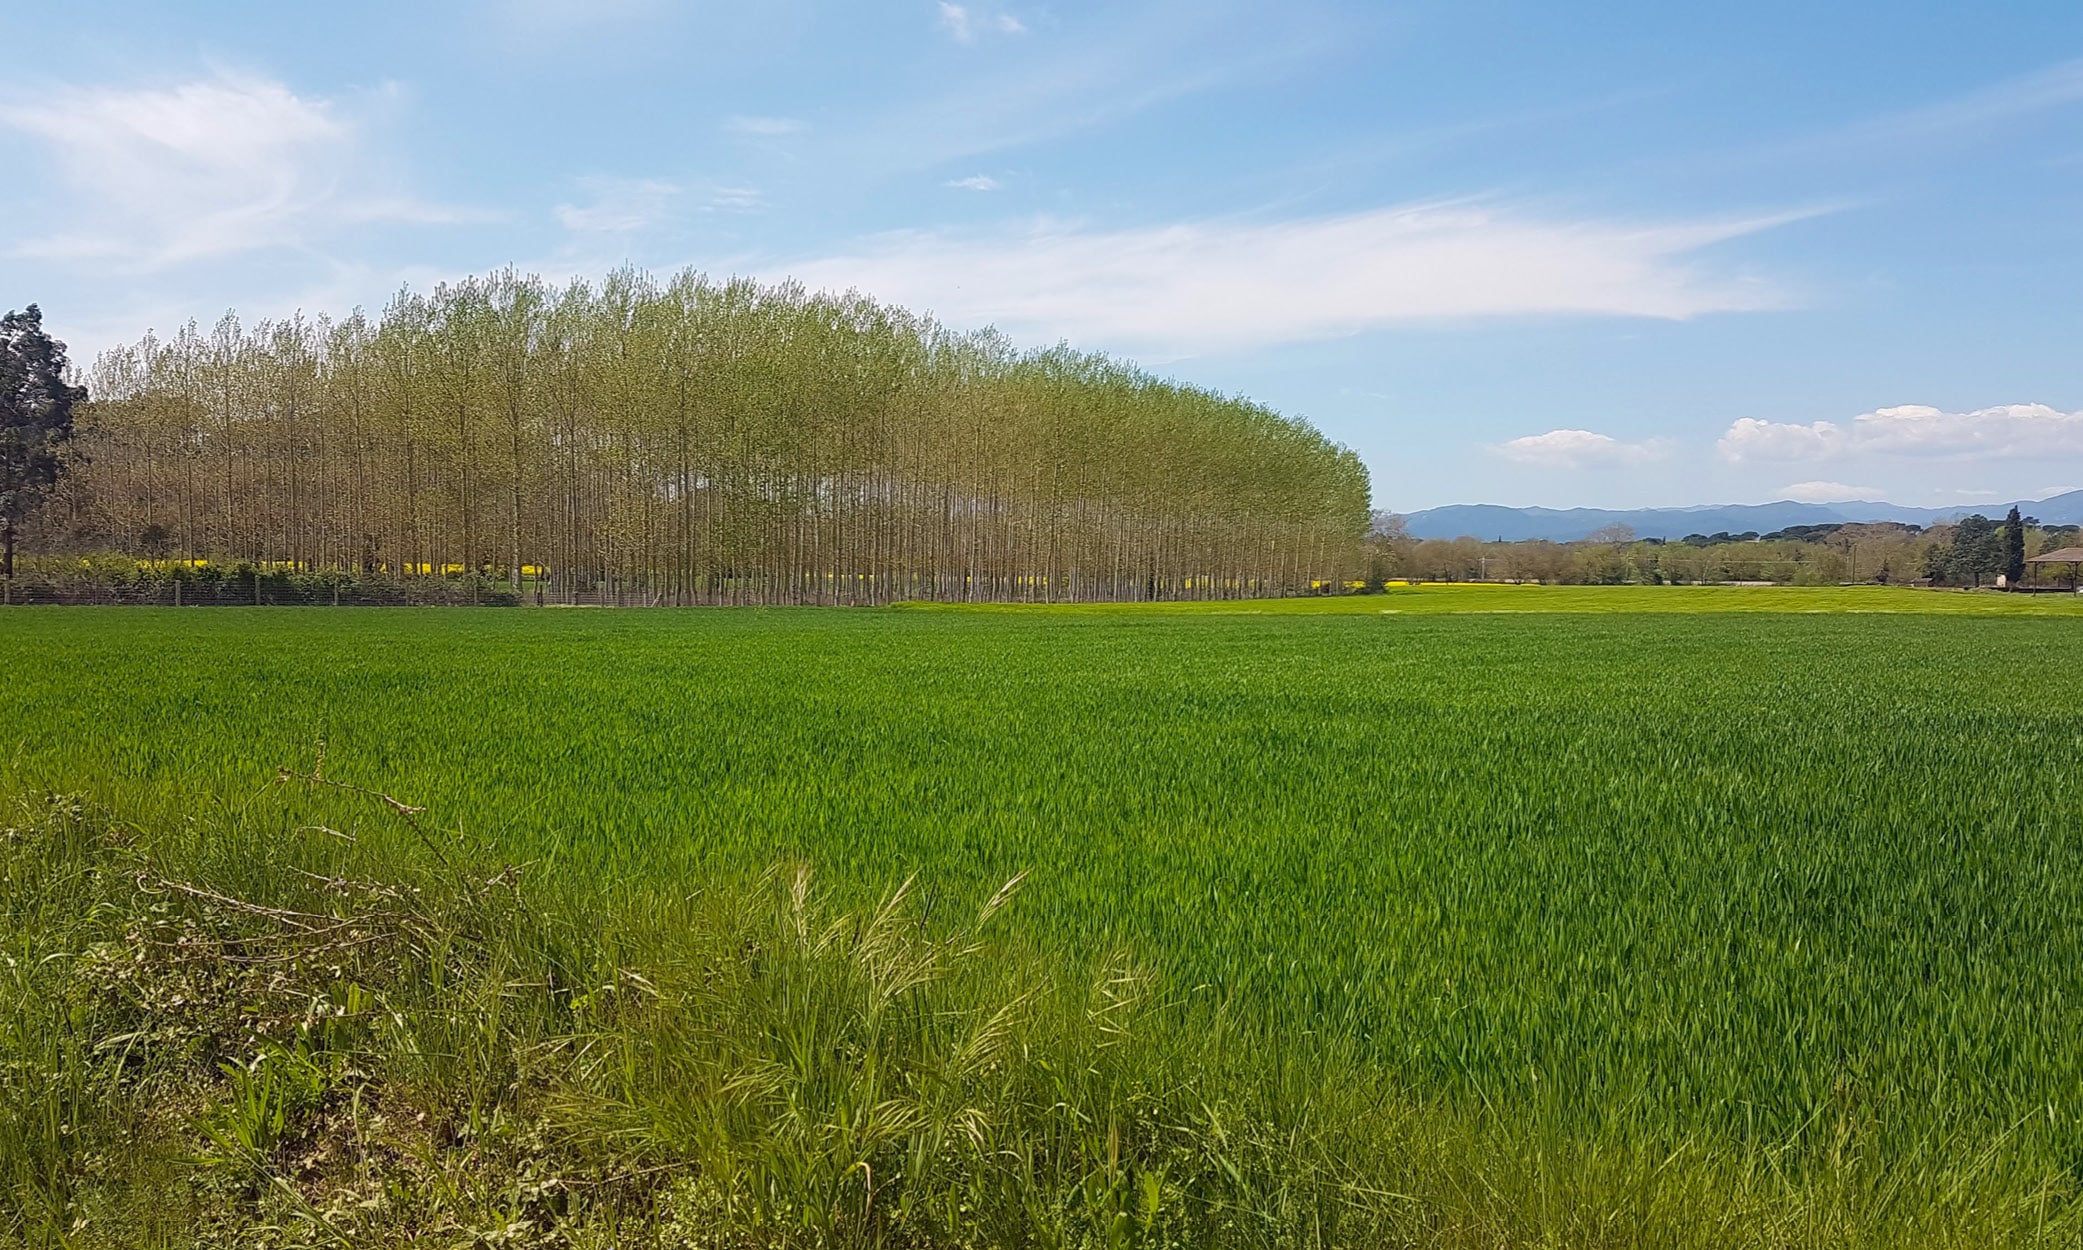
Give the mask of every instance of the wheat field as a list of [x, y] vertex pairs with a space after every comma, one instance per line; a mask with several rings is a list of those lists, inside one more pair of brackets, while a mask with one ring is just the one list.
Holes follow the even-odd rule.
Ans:
[[[243, 900], [294, 896], [293, 871], [380, 874], [422, 843], [379, 799], [308, 778], [323, 751], [323, 777], [426, 808], [413, 822], [447, 861], [525, 866], [539, 906], [570, 918], [568, 942], [661, 986], [690, 966], [659, 927], [717, 936], [719, 899], [769, 899], [855, 919], [844, 944], [955, 933], [991, 904], [993, 942], [963, 975], [922, 974], [912, 990], [953, 995], [946, 1019], [1027, 1003], [1030, 1057], [1058, 1045], [1107, 1078], [1108, 1121], [1053, 1153], [1060, 1194], [1030, 1157], [1025, 1215], [987, 1234], [957, 1207], [930, 1215], [920, 1123], [822, 1171], [761, 1170], [748, 1244], [904, 1244], [916, 1243], [1255, 1244], [1344, 1244], [1985, 1244], [2075, 1237], [2083, 1161], [2083, 829], [2068, 773], [2083, 747], [2083, 694], [2070, 601], [1888, 592], [1620, 592], [1498, 587], [1303, 601], [1266, 610], [497, 611], [36, 609], [0, 615], [0, 795], [22, 813], [69, 795], [65, 827], [111, 829], [161, 877]], [[773, 1131], [760, 1117], [659, 1130], [674, 1080], [558, 1072], [562, 1114], [629, 1127], [624, 1165], [727, 1175], [715, 1143]], [[1202, 1081], [1216, 1082], [1270, 1142], [1231, 1187], [1242, 1224], [1161, 1158], [1219, 1134]], [[16, 968], [81, 940], [23, 900], [60, 897], [17, 863], [6, 927]], [[15, 1141], [31, 1142], [32, 984], [18, 970], [12, 1004]], [[1037, 1150], [1073, 1094], [1025, 1092], [994, 1150]], [[1140, 1056], [1119, 1072], [1102, 1065], [1112, 993], [1135, 1015]], [[927, 1205], [901, 1217], [851, 1195], [859, 1165]], [[1376, 1171], [1285, 1199], [1279, 1178], [1323, 1174], [1333, 1156]], [[583, 1033], [568, 997], [534, 1004], [544, 1036]], [[259, 1166], [317, 1132], [285, 1111]], [[324, 1068], [305, 1114], [338, 1106], [345, 1077]], [[787, 1036], [775, 1007], [747, 1036]], [[1325, 1209], [1368, 1210], [1324, 1235]], [[264, 1184], [241, 1202], [287, 1201]]]

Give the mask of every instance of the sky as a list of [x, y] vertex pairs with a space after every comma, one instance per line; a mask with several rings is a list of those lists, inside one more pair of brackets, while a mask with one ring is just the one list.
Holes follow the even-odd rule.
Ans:
[[1307, 419], [1368, 463], [1378, 507], [1401, 512], [1450, 503], [1622, 507], [1860, 498], [1942, 506], [2043, 496], [2083, 486], [2083, 4], [2056, 2], [1639, 4], [986, 0], [470, 0], [330, 5], [69, 0], [10, 11], [0, 103], [0, 305], [37, 304], [76, 358], [190, 320], [380, 309], [395, 292], [511, 265], [560, 281], [630, 264], [849, 288], [1040, 348], [1062, 340]]

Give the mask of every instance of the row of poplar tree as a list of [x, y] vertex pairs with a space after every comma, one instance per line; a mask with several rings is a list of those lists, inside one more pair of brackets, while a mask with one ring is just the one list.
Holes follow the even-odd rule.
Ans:
[[899, 599], [1054, 600], [1238, 597], [1294, 593], [1334, 584], [1351, 570], [1368, 520], [1368, 476], [1356, 456], [1307, 425], [1248, 402], [1165, 382], [1107, 358], [1061, 349], [1021, 354], [994, 332], [960, 333], [869, 299], [683, 273], [665, 282], [628, 270], [559, 287], [511, 271], [396, 297], [378, 318], [292, 319], [243, 327], [235, 317], [105, 353], [94, 365], [62, 508], [67, 525], [167, 558], [422, 576], [479, 574], [567, 601], [869, 603]]

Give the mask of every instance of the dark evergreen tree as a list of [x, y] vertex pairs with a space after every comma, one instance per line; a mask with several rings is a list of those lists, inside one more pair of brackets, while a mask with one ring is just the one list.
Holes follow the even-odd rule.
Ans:
[[32, 304], [24, 312], [10, 312], [0, 319], [0, 578], [13, 579], [15, 546], [19, 522], [42, 501], [63, 471], [62, 447], [73, 437], [73, 407], [86, 399], [86, 389], [66, 384], [66, 346], [43, 332], [40, 308]]
[[1976, 514], [1961, 519], [1955, 526], [1950, 544], [1943, 557], [1947, 573], [1952, 579], [1965, 581], [1978, 588], [1983, 578], [1992, 576], [2003, 568], [2005, 556], [2003, 528], [1989, 518]]
[[2025, 525], [2018, 508], [2014, 506], [2010, 509], [2003, 526], [2004, 574], [2010, 586], [2015, 588], [2023, 581], [2025, 574]]

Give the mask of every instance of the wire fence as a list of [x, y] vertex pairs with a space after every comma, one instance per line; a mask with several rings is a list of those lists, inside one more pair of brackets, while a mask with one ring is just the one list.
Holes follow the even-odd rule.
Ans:
[[91, 606], [114, 605], [172, 607], [405, 606], [462, 606], [511, 607], [540, 601], [540, 596], [479, 578], [370, 578], [262, 573], [205, 578], [142, 577], [134, 579], [23, 577], [0, 579], [0, 606]]

